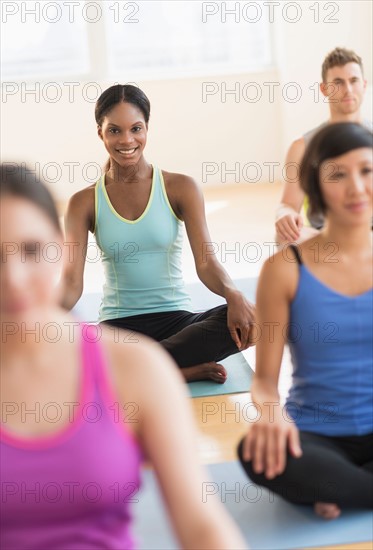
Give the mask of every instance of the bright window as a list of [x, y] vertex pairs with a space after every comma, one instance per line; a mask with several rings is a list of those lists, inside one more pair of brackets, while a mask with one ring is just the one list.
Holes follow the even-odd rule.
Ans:
[[[241, 2], [207, 2], [184, 0], [126, 2], [122, 0], [75, 1], [71, 0], [39, 1], [2, 1], [2, 80], [33, 80], [39, 78], [58, 78], [66, 75], [94, 79], [117, 78], [124, 81], [186, 77], [214, 74], [256, 71], [269, 68], [272, 64], [270, 26], [266, 17], [260, 17], [255, 22], [255, 11], [241, 14]], [[94, 59], [96, 63], [90, 65], [90, 59]], [[225, 11], [220, 10], [223, 3]]]
[[[169, 78], [224, 73], [247, 72], [266, 69], [272, 64], [269, 18], [261, 17], [254, 23], [249, 23], [260, 16], [253, 5], [253, 11], [241, 12], [241, 2], [211, 2], [170, 0], [166, 1], [114, 2], [105, 2], [108, 56], [110, 76], [127, 80], [138, 78], [144, 80], [148, 78]], [[223, 3], [226, 11], [221, 11]]]
[[68, 7], [69, 2], [61, 0], [52, 2], [44, 1], [31, 1], [25, 2], [8, 2], [2, 1], [1, 48], [2, 80], [14, 79], [31, 80], [38, 78], [56, 77], [75, 74], [83, 75], [89, 72], [89, 46], [87, 32], [87, 25], [84, 19], [78, 12], [74, 14]]

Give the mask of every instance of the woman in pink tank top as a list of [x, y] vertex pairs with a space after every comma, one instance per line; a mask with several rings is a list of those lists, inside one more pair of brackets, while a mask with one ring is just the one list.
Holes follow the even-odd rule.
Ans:
[[1, 165], [1, 314], [2, 318], [1, 363], [1, 434], [0, 449], [1, 483], [0, 546], [4, 549], [72, 550], [87, 549], [131, 549], [135, 547], [131, 532], [130, 503], [134, 501], [140, 485], [140, 466], [144, 455], [151, 461], [156, 472], [175, 531], [183, 548], [245, 548], [244, 544], [234, 525], [217, 501], [201, 502], [201, 486], [208, 478], [197, 463], [191, 414], [179, 371], [175, 369], [169, 356], [159, 345], [140, 335], [130, 336], [123, 331], [79, 324], [74, 318], [59, 307], [56, 289], [63, 256], [69, 249], [63, 242], [55, 206], [47, 190], [30, 171], [12, 164]]

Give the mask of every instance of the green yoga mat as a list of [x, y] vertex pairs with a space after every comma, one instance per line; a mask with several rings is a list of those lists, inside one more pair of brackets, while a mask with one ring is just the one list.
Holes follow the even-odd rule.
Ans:
[[241, 352], [231, 356], [220, 362], [226, 369], [228, 374], [226, 382], [223, 385], [212, 381], [203, 381], [191, 382], [187, 384], [190, 393], [192, 397], [196, 397], [220, 395], [243, 392], [247, 392], [250, 386], [253, 374], [253, 371]]

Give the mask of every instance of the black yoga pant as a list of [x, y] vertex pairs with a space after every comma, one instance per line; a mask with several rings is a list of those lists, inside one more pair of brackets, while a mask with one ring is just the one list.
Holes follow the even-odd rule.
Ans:
[[334, 503], [342, 507], [373, 508], [373, 434], [359, 436], [337, 437], [322, 436], [317, 434], [306, 432], [300, 432], [301, 446], [304, 454], [297, 459], [288, 454], [286, 467], [284, 473], [269, 480], [262, 474], [255, 473], [251, 466], [251, 462], [244, 462], [242, 456], [242, 440], [239, 445], [238, 452], [241, 463], [247, 474], [253, 482], [268, 489], [289, 501], [298, 504], [313, 504], [317, 502]]
[[139, 315], [105, 321], [103, 323], [116, 327], [144, 334], [158, 341], [171, 355], [177, 364], [182, 368], [213, 361], [218, 362], [239, 351], [231, 336], [227, 326], [227, 305], [222, 305], [201, 313], [193, 313], [186, 311], [173, 311]]

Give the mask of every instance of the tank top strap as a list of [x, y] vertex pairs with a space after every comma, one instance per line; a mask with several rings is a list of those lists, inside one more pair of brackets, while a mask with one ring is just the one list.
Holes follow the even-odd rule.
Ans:
[[84, 324], [82, 332], [83, 348], [83, 360], [85, 372], [93, 387], [91, 393], [95, 396], [97, 408], [102, 407], [102, 411], [109, 420], [110, 424], [114, 426], [121, 438], [130, 439], [137, 449], [139, 460], [143, 461], [143, 455], [139, 441], [134, 433], [128, 428], [128, 423], [137, 422], [132, 417], [136, 411], [130, 407], [127, 415], [122, 409], [112, 380], [110, 376], [110, 370], [105, 352], [100, 341], [102, 334], [100, 325], [92, 325]]
[[97, 225], [104, 198], [103, 190], [104, 180], [104, 175], [101, 175], [99, 179], [97, 181], [95, 185], [95, 193], [94, 210], [95, 220], [93, 234], [96, 235], [97, 229]]
[[296, 260], [298, 264], [299, 265], [301, 266], [303, 264], [300, 252], [298, 246], [292, 244], [288, 246], [293, 252]]
[[177, 216], [171, 204], [170, 200], [168, 196], [163, 174], [161, 169], [154, 166], [153, 169], [156, 170], [155, 179], [155, 184], [156, 188], [155, 192], [156, 200], [156, 204], [158, 208], [166, 209], [167, 214], [171, 214], [172, 219], [177, 222], [177, 225], [183, 224], [182, 220]]
[[110, 378], [110, 371], [106, 354], [100, 341], [102, 336], [102, 330], [100, 325], [92, 325], [84, 324], [82, 332], [83, 346], [83, 357], [84, 369], [86, 373], [85, 378], [88, 379], [93, 387], [93, 392], [107, 411], [112, 410], [114, 405], [118, 402], [118, 398], [115, 394], [115, 389]]
[[161, 170], [157, 166], [153, 165], [153, 183], [154, 187], [153, 194], [153, 205], [156, 207], [161, 205], [159, 204], [163, 204], [164, 198], [164, 194], [162, 182], [162, 177]]

